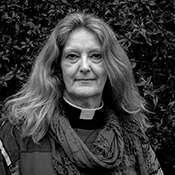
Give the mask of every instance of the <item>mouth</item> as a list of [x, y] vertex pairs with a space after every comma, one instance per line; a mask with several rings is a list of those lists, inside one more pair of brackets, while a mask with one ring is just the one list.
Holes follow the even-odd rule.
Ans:
[[76, 79], [76, 81], [92, 81], [96, 79], [94, 79]]

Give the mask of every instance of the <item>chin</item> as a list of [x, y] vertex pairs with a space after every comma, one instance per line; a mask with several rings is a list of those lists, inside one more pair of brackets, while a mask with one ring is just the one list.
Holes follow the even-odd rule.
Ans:
[[77, 96], [86, 98], [90, 97], [95, 96], [95, 93], [89, 92], [80, 92], [76, 93], [77, 95]]
[[82, 88], [84, 89], [79, 89], [75, 92], [76, 94], [76, 96], [87, 98], [95, 96], [98, 94], [100, 94], [95, 91], [91, 89], [87, 88], [88, 89], [84, 88], [86, 89]]
[[67, 90], [65, 94], [68, 94], [66, 95], [74, 97], [78, 98], [76, 97], [81, 98], [91, 98], [99, 96], [101, 93], [98, 89], [91, 88], [87, 87], [89, 88], [85, 87], [87, 88], [77, 88], [73, 90], [68, 92]]

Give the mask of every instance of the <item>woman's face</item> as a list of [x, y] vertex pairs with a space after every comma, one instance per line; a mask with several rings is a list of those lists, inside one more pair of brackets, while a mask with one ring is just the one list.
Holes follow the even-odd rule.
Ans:
[[96, 36], [91, 32], [86, 29], [82, 28], [78, 28], [80, 29], [75, 29], [69, 36], [63, 50], [61, 61], [61, 67], [62, 71], [63, 79], [65, 86], [64, 95], [71, 99], [74, 98], [74, 99], [79, 98], [86, 98], [101, 97], [107, 77], [107, 73], [104, 64], [104, 60], [102, 56], [102, 49], [100, 44]]

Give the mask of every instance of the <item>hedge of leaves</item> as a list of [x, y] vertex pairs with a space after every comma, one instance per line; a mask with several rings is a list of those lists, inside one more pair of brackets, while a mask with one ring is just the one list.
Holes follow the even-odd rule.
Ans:
[[152, 145], [158, 157], [165, 174], [170, 175], [175, 174], [175, 85], [175, 4], [174, 0], [109, 0], [107, 1], [97, 0], [21, 0], [1, 0], [0, 3], [0, 76], [0, 107], [3, 106], [4, 100], [19, 90], [28, 77], [30, 73], [35, 57], [42, 46], [48, 35], [59, 20], [67, 14], [74, 11], [84, 11], [95, 14], [104, 19], [114, 30], [120, 42], [127, 53], [132, 63], [136, 79], [137, 84], [142, 95], [148, 102], [149, 111], [153, 111], [148, 116], [153, 126], [148, 132]]

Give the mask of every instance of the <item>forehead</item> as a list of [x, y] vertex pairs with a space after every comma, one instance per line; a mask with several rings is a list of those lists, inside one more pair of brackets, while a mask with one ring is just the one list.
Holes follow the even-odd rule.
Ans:
[[67, 39], [66, 43], [65, 44], [64, 50], [66, 50], [77, 47], [94, 47], [100, 49], [101, 47], [100, 43], [96, 35], [97, 34], [95, 34], [91, 31], [85, 28], [78, 28], [71, 32]]

